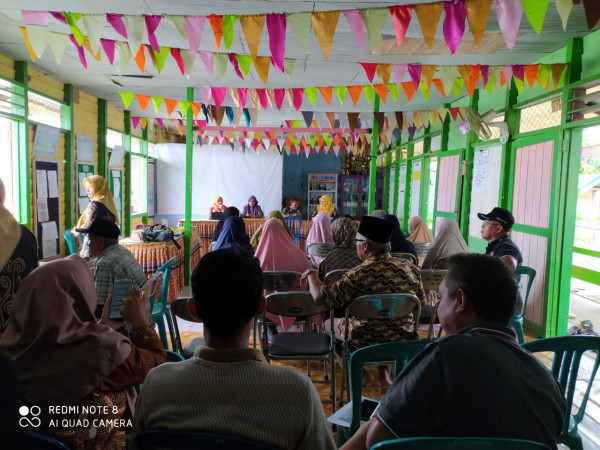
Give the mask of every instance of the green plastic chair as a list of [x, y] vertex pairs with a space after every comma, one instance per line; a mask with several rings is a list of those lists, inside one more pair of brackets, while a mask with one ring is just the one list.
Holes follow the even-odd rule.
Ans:
[[157, 270], [156, 273], [164, 272], [159, 298], [157, 300], [152, 306], [152, 320], [157, 324], [159, 331], [159, 335], [165, 349], [168, 349], [168, 344], [165, 326], [165, 319], [166, 319], [171, 339], [172, 349], [176, 349], [175, 335], [173, 323], [171, 315], [167, 305], [170, 276], [172, 268], [172, 264], [175, 258], [174, 257], [170, 259]]
[[302, 223], [302, 219], [301, 219], [297, 217], [286, 217], [285, 220], [292, 233], [292, 236], [297, 246], [299, 245], [301, 227]]
[[[532, 353], [539, 352], [552, 352], [554, 356], [551, 370], [564, 392], [568, 415], [565, 420], [558, 442], [566, 445], [573, 450], [583, 450], [582, 440], [578, 432], [578, 426], [584, 416], [587, 403], [592, 387], [594, 379], [600, 365], [600, 337], [590, 336], [564, 336], [537, 340], [526, 343], [521, 346]], [[576, 383], [580, 378], [579, 371], [582, 356], [586, 351], [590, 351], [589, 355], [595, 360], [591, 372], [586, 390], [576, 414], [573, 414], [573, 400], [575, 395]]]
[[169, 350], [165, 350], [166, 352], [167, 358], [167, 362], [178, 362], [183, 361], [186, 359], [181, 355], [173, 351]]
[[461, 448], [499, 450], [503, 449], [514, 450], [537, 450], [550, 449], [545, 444], [527, 440], [496, 438], [472, 437], [456, 438], [458, 437], [422, 437], [418, 438], [406, 438], [383, 441], [372, 446], [370, 450], [417, 450], [428, 449], [445, 450]]
[[69, 253], [69, 255], [76, 254], [78, 254], [77, 244], [74, 236], [71, 230], [64, 230], [63, 233], [64, 238], [66, 242]]
[[522, 276], [525, 275], [528, 277], [528, 282], [526, 290], [526, 294], [523, 300], [523, 308], [521, 313], [514, 316], [510, 321], [509, 326], [515, 329], [519, 343], [522, 344], [525, 342], [523, 328], [523, 319], [525, 315], [526, 311], [527, 303], [531, 288], [536, 275], [536, 271], [533, 268], [525, 266], [518, 266], [515, 272], [520, 282]]

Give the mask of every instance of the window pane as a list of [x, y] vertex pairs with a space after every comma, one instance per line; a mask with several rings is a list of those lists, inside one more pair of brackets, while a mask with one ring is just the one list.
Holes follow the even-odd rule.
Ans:
[[131, 152], [141, 154], [141, 140], [137, 138], [132, 137], [131, 140]]
[[147, 199], [146, 178], [144, 172], [146, 168], [146, 164], [145, 158], [139, 157], [132, 154], [131, 159], [131, 197], [132, 213], [134, 214], [147, 213]]
[[116, 145], [121, 146], [123, 145], [123, 137], [122, 133], [111, 130], [107, 130], [107, 147], [111, 149]]
[[3, 112], [24, 116], [25, 112], [25, 103], [24, 90], [25, 89], [7, 81], [0, 79], [0, 111]]
[[148, 156], [154, 157], [155, 155], [154, 144], [150, 142], [148, 142]]
[[58, 102], [32, 92], [28, 92], [28, 100], [29, 105], [28, 116], [29, 120], [35, 121], [44, 124], [58, 128], [61, 128], [61, 111], [62, 105]]
[[3, 142], [0, 146], [0, 160], [3, 162], [0, 165], [0, 177], [4, 185], [5, 191], [5, 197], [4, 206], [12, 213], [15, 218], [19, 219], [18, 208], [19, 204], [18, 199], [18, 175], [17, 177], [18, 161], [17, 132], [17, 123], [11, 120], [0, 117], [0, 142]]

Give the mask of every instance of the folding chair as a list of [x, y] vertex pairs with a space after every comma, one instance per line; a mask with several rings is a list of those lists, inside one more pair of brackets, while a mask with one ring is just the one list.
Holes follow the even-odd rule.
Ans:
[[203, 322], [190, 314], [188, 307], [188, 302], [193, 300], [187, 297], [176, 298], [171, 304], [170, 309], [172, 314], [177, 346], [176, 349], [186, 360], [194, 356], [196, 348], [204, 344], [205, 341], [203, 337], [194, 338], [190, 343], [183, 347], [177, 320], [178, 317], [189, 322], [200, 323]]
[[323, 243], [312, 243], [307, 246], [306, 251], [307, 256], [326, 257], [335, 247], [335, 243], [329, 242]]
[[[515, 272], [519, 280], [519, 284], [521, 283], [523, 276], [527, 276], [528, 280], [527, 284], [525, 297], [523, 298], [523, 304], [522, 311], [511, 319], [508, 326], [515, 329], [519, 343], [522, 344], [525, 342], [523, 328], [523, 321], [526, 311], [527, 303], [531, 288], [537, 272], [532, 268], [525, 266], [518, 266]], [[521, 293], [522, 289], [520, 289]]]
[[371, 447], [371, 450], [422, 450], [434, 448], [438, 450], [453, 450], [460, 448], [499, 450], [549, 450], [549, 447], [542, 443], [527, 440], [496, 438], [474, 437], [421, 437], [417, 438], [406, 438], [383, 441], [378, 443]]
[[301, 227], [302, 223], [302, 219], [301, 219], [297, 217], [286, 217], [285, 220], [292, 233], [292, 236], [297, 246], [299, 245]]
[[[423, 287], [426, 293], [431, 290], [436, 293], [436, 300], [437, 298], [437, 293], [439, 286], [447, 274], [449, 270], [433, 269], [420, 270]], [[422, 308], [421, 313], [420, 323], [429, 323], [427, 339], [436, 339], [434, 328], [439, 302], [436, 301], [435, 305], [427, 305]]]
[[168, 349], [168, 343], [166, 335], [165, 320], [166, 319], [169, 330], [172, 347], [175, 350], [175, 340], [173, 323], [172, 318], [167, 305], [168, 297], [168, 293], [172, 264], [175, 258], [174, 257], [165, 262], [154, 274], [164, 272], [159, 298], [152, 306], [152, 321], [157, 324], [159, 331], [159, 335], [165, 349]]
[[417, 253], [417, 257], [420, 258], [425, 258], [433, 243], [414, 243], [415, 248]]
[[434, 269], [439, 269], [446, 270], [449, 268], [450, 256], [446, 256], [444, 257], [440, 257], [435, 260], [433, 266]]
[[150, 430], [138, 433], [135, 437], [136, 446], [142, 450], [194, 450], [198, 449], [209, 450], [277, 450], [275, 447], [242, 437], [201, 431]]
[[331, 284], [335, 282], [340, 280], [343, 276], [350, 269], [335, 269], [333, 270], [328, 272], [325, 276], [324, 282], [327, 286], [327, 284]]
[[389, 254], [393, 257], [407, 260], [413, 264], [413, 265], [418, 266], [418, 259], [411, 253], [398, 252], [394, 252]]

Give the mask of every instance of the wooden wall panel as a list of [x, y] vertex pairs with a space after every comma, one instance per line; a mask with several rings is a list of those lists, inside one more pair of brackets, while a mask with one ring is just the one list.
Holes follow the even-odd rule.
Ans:
[[124, 132], [124, 110], [119, 110], [109, 104], [107, 107], [107, 123], [108, 127], [118, 131]]
[[30, 66], [28, 67], [29, 83], [29, 88], [37, 91], [45, 95], [61, 101], [64, 99], [64, 87], [63, 83], [37, 71]]
[[449, 212], [453, 213], [456, 212], [456, 194], [457, 178], [460, 159], [459, 155], [452, 155], [454, 156], [442, 157], [440, 159], [438, 174], [438, 179], [437, 200], [436, 207], [437, 211]]
[[13, 80], [14, 80], [15, 74], [14, 65], [14, 61], [11, 59], [0, 54], [0, 76]]

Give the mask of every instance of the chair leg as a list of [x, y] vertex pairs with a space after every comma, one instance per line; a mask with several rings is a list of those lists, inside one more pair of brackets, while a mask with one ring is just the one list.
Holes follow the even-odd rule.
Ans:
[[174, 327], [172, 317], [170, 312], [167, 308], [165, 311], [165, 316], [169, 330], [170, 339], [171, 341], [172, 349], [175, 353], [177, 350], [177, 342], [174, 330]]
[[165, 326], [164, 321], [164, 316], [161, 315], [160, 317], [155, 319], [155, 322], [158, 328], [159, 332], [159, 336], [162, 343], [165, 349], [168, 349], [168, 343], [167, 339]]
[[522, 323], [518, 322], [514, 322], [513, 324], [513, 328], [515, 329], [517, 336], [519, 344], [523, 344], [525, 342], [524, 335], [523, 327]]

